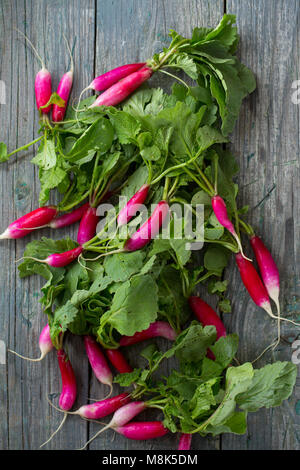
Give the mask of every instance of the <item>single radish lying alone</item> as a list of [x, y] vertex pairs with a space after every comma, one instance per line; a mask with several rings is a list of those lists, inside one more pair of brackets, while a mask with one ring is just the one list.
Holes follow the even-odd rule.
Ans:
[[95, 236], [97, 224], [98, 224], [99, 218], [96, 214], [97, 210], [96, 208], [89, 206], [86, 210], [83, 215], [79, 226], [77, 238], [77, 242], [81, 245], [82, 245], [87, 242]]
[[123, 354], [117, 349], [105, 349], [105, 353], [111, 363], [119, 373], [128, 373], [132, 372], [132, 368], [128, 363]]
[[192, 438], [192, 434], [182, 433], [181, 432], [178, 448], [178, 450], [190, 450]]
[[49, 224], [54, 218], [57, 214], [57, 207], [53, 206], [45, 206], [34, 210], [26, 214], [10, 224], [4, 232], [0, 235], [0, 239], [14, 239], [21, 238], [25, 236], [34, 230], [38, 228], [43, 227]]
[[57, 89], [57, 93], [60, 97], [65, 103], [63, 107], [56, 104], [53, 105], [52, 116], [52, 120], [55, 122], [59, 122], [63, 120], [65, 115], [67, 104], [72, 87], [73, 84], [74, 66], [72, 54], [68, 42], [64, 36], [70, 56], [71, 60], [71, 66], [70, 70], [63, 75], [60, 81]]
[[61, 228], [68, 226], [80, 220], [86, 211], [90, 206], [89, 203], [85, 203], [85, 204], [70, 212], [57, 217], [50, 222], [49, 226], [54, 229]]
[[112, 380], [113, 378], [105, 357], [101, 350], [99, 345], [95, 339], [89, 335], [85, 335], [84, 338], [84, 342], [87, 355], [91, 366], [95, 375], [100, 382], [104, 384], [109, 386], [112, 392]]
[[108, 429], [112, 428], [118, 432], [118, 428], [122, 427], [130, 421], [136, 416], [146, 409], [147, 405], [146, 402], [139, 401], [135, 401], [127, 404], [118, 409], [114, 414], [110, 422], [103, 428], [94, 435], [81, 449], [82, 450], [97, 437], [103, 432]]
[[102, 93], [89, 108], [105, 105], [103, 106], [115, 106], [123, 101], [131, 94], [141, 85], [152, 76], [153, 72], [151, 68], [147, 67], [144, 67], [139, 70], [132, 73], [115, 84]]
[[176, 340], [176, 333], [169, 323], [161, 321], [156, 321], [151, 324], [148, 328], [140, 332], [136, 332], [133, 336], [123, 336], [120, 341], [120, 346], [127, 346], [135, 344], [154, 337], [163, 337], [172, 341]]
[[223, 199], [218, 195], [215, 195], [217, 196], [212, 197], [212, 207], [215, 215], [219, 223], [224, 227], [232, 234], [236, 241], [238, 245], [239, 249], [241, 253], [244, 258], [249, 259], [244, 255], [242, 247], [241, 242], [237, 234], [233, 225], [228, 216], [226, 205]]
[[146, 199], [150, 188], [149, 184], [144, 184], [132, 197], [127, 203], [120, 211], [117, 219], [118, 227], [127, 224], [137, 212]]
[[21, 355], [12, 350], [8, 349], [8, 351], [27, 361], [36, 362], [41, 361], [53, 348], [54, 347], [51, 340], [50, 332], [50, 328], [48, 324], [42, 329], [42, 330], [39, 337], [39, 347], [41, 352], [41, 356], [38, 358], [32, 359]]
[[146, 245], [158, 234], [160, 229], [169, 213], [169, 206], [166, 201], [162, 200], [157, 205], [154, 210], [152, 214], [148, 219], [125, 243], [124, 247], [124, 251], [134, 251], [138, 250], [142, 248]]

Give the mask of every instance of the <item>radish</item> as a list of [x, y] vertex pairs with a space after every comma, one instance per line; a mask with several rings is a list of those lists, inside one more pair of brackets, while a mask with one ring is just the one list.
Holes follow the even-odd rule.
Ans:
[[199, 321], [203, 326], [207, 326], [211, 325], [215, 326], [218, 340], [221, 336], [226, 336], [226, 330], [224, 325], [222, 321], [215, 311], [204, 301], [200, 297], [196, 296], [189, 296], [189, 303], [190, 307], [195, 315]]
[[120, 346], [127, 346], [135, 344], [154, 337], [163, 337], [172, 341], [176, 340], [176, 333], [172, 327], [166, 322], [160, 321], [156, 321], [151, 324], [147, 329], [140, 332], [136, 332], [133, 336], [123, 336], [120, 341]]
[[119, 373], [129, 373], [133, 370], [126, 360], [122, 353], [119, 350], [115, 349], [105, 349], [105, 353], [111, 363]]
[[20, 238], [25, 236], [34, 230], [49, 224], [54, 218], [57, 214], [57, 207], [53, 206], [46, 206], [33, 210], [35, 211], [30, 212], [11, 223], [5, 231], [0, 235], [0, 239], [15, 239]]
[[131, 64], [127, 64], [113, 69], [95, 78], [90, 84], [90, 85], [83, 90], [80, 95], [79, 103], [84, 92], [88, 90], [103, 91], [109, 88], [120, 80], [126, 77], [132, 73], [135, 72], [147, 64], [145, 63], [135, 63]]
[[[83, 418], [88, 419], [100, 419], [109, 415], [125, 405], [131, 401], [130, 395], [126, 393], [121, 394], [111, 398], [104, 399], [95, 403], [81, 406], [79, 409], [73, 412], [68, 411], [64, 413], [75, 415], [78, 415]], [[61, 412], [62, 410], [54, 405], [49, 401], [50, 405], [56, 409]]]
[[87, 355], [91, 366], [95, 375], [100, 382], [110, 387], [110, 395], [112, 392], [112, 380], [113, 378], [105, 357], [100, 348], [100, 347], [96, 341], [92, 336], [87, 335], [83, 337]]
[[44, 263], [52, 267], [62, 267], [66, 266], [78, 258], [78, 256], [82, 253], [83, 249], [80, 245], [77, 247], [72, 249], [65, 252], [59, 253], [55, 253], [50, 255], [45, 259], [43, 260], [28, 256], [29, 257], [26, 256], [20, 259], [31, 259], [38, 262]]
[[251, 261], [251, 260], [244, 255], [243, 250], [240, 239], [236, 232], [234, 227], [228, 216], [226, 205], [224, 201], [220, 196], [216, 195], [216, 196], [212, 197], [212, 207], [215, 215], [219, 223], [229, 231], [233, 236], [237, 242], [240, 251], [243, 257]]
[[37, 74], [35, 78], [35, 94], [37, 107], [40, 112], [44, 114], [48, 114], [51, 108], [51, 104], [46, 108], [41, 109], [41, 107], [47, 104], [50, 99], [52, 91], [51, 76], [50, 72], [46, 68], [44, 62], [38, 53], [36, 49], [32, 43], [29, 39], [24, 33], [17, 29], [17, 30], [25, 39], [31, 47], [37, 59], [40, 61], [42, 68]]
[[128, 424], [114, 428], [115, 431], [121, 434], [129, 439], [136, 440], [144, 440], [156, 438], [166, 435], [170, 431], [165, 427], [164, 427], [163, 423], [159, 421], [154, 421], [150, 422], [132, 422]]
[[142, 248], [149, 243], [149, 241], [157, 235], [166, 217], [169, 213], [169, 207], [166, 201], [162, 200], [157, 205], [152, 214], [144, 224], [127, 240], [124, 246], [124, 251], [134, 251], [138, 250]]
[[97, 437], [103, 432], [108, 429], [112, 428], [118, 432], [118, 428], [119, 428], [126, 424], [130, 421], [137, 415], [146, 409], [147, 405], [145, 402], [139, 401], [135, 401], [127, 404], [118, 409], [114, 414], [110, 422], [106, 425], [91, 438], [80, 450], [82, 450]]
[[50, 332], [50, 328], [48, 324], [42, 329], [42, 330], [39, 337], [39, 347], [41, 352], [41, 356], [38, 358], [32, 359], [21, 355], [12, 350], [8, 349], [8, 351], [18, 356], [19, 357], [28, 361], [35, 362], [41, 361], [53, 348], [54, 347], [51, 340]]
[[192, 434], [182, 433], [181, 432], [178, 448], [178, 450], [190, 450], [192, 438]]
[[99, 217], [96, 215], [97, 209], [93, 207], [89, 206], [84, 213], [80, 223], [78, 231], [77, 240], [80, 245], [82, 245], [94, 237], [96, 232], [96, 228], [99, 220]]
[[150, 185], [148, 184], [144, 184], [132, 197], [127, 203], [120, 211], [117, 219], [118, 227], [119, 227], [128, 223], [140, 208], [143, 203], [146, 199], [149, 191]]
[[56, 104], [53, 105], [52, 116], [52, 120], [55, 122], [59, 122], [63, 120], [65, 115], [67, 104], [73, 83], [74, 68], [74, 64], [72, 54], [68, 42], [64, 35], [64, 37], [71, 60], [71, 67], [69, 71], [64, 74], [60, 81], [57, 89], [57, 93], [62, 99], [65, 103], [63, 107]]
[[97, 107], [102, 105], [107, 106], [114, 106], [120, 103], [128, 97], [132, 93], [143, 83], [151, 77], [153, 73], [152, 69], [148, 67], [144, 67], [139, 70], [132, 73], [107, 89], [103, 94], [101, 94], [89, 108]]
[[243, 283], [248, 291], [255, 304], [259, 306], [265, 310], [271, 317], [275, 318], [272, 311], [267, 290], [252, 263], [246, 259], [239, 253], [236, 256], [236, 261]]
[[251, 245], [258, 263], [262, 279], [270, 297], [275, 303], [277, 307], [278, 312], [280, 311], [279, 300], [279, 274], [278, 269], [270, 253], [262, 241], [257, 235], [253, 235], [250, 240]]
[[89, 203], [86, 203], [69, 213], [64, 214], [54, 219], [50, 222], [49, 226], [54, 229], [61, 228], [72, 224], [80, 220], [84, 214], [86, 210], [90, 207]]
[[72, 407], [76, 399], [77, 390], [76, 381], [75, 375], [70, 361], [67, 355], [63, 349], [59, 349], [57, 352], [57, 357], [62, 379], [62, 389], [59, 400], [60, 411], [62, 410], [64, 413], [64, 417], [58, 428], [54, 432], [47, 441], [46, 441], [39, 447], [42, 447], [51, 441], [54, 436], [62, 427], [67, 417], [68, 413], [67, 413]]

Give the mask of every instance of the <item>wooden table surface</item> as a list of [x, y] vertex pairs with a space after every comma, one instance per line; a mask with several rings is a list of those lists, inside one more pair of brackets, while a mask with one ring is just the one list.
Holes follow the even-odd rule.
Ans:
[[[249, 221], [263, 238], [277, 260], [281, 277], [281, 303], [284, 315], [300, 320], [299, 260], [300, 197], [299, 174], [299, 106], [292, 98], [300, 73], [300, 2], [295, 0], [27, 0], [0, 0], [0, 83], [5, 85], [6, 103], [0, 105], [0, 140], [6, 142], [10, 151], [37, 137], [38, 121], [34, 96], [34, 78], [39, 66], [15, 28], [26, 33], [39, 50], [52, 74], [54, 87], [70, 64], [62, 34], [68, 37], [74, 50], [75, 68], [75, 81], [72, 94], [74, 100], [93, 77], [120, 64], [141, 61], [148, 58], [168, 43], [168, 29], [172, 28], [188, 36], [195, 26], [216, 26], [225, 11], [236, 15], [241, 41], [239, 48], [240, 59], [253, 70], [257, 78], [257, 89], [243, 104], [240, 117], [232, 136], [231, 148], [236, 153], [241, 169], [238, 180], [240, 186], [239, 205], [250, 205]], [[55, 355], [51, 354], [41, 363], [29, 363], [9, 354], [5, 364], [0, 364], [0, 449], [38, 449], [60, 422], [62, 416], [48, 405], [46, 396], [57, 399], [60, 389], [60, 380]], [[39, 301], [41, 281], [36, 275], [20, 281], [15, 261], [22, 256], [26, 242], [38, 236], [34, 234], [18, 241], [1, 241], [0, 250], [0, 338], [7, 346], [27, 356], [36, 357], [39, 331], [45, 322]], [[280, 407], [249, 414], [248, 431], [244, 436], [226, 435], [216, 438], [193, 437], [192, 449], [300, 449], [300, 381], [298, 377], [293, 396]], [[251, 360], [276, 336], [276, 325], [251, 301], [242, 284], [233, 261], [226, 274], [229, 281], [233, 312], [224, 316], [229, 331], [240, 334], [239, 360]], [[38, 206], [39, 185], [37, 168], [29, 162], [33, 153], [23, 152], [0, 167], [0, 188], [2, 201], [0, 208], [1, 231], [13, 220]], [[101, 398], [108, 392], [90, 374], [81, 339], [72, 337], [68, 342], [68, 348], [78, 381], [79, 392], [77, 405], [85, 403], [88, 397]], [[70, 415], [63, 429], [46, 448], [51, 449], [74, 449], [79, 447], [100, 427]], [[108, 431], [90, 445], [90, 449], [173, 449], [178, 446], [175, 435], [147, 442], [126, 440], [112, 431]], [[299, 335], [299, 329], [284, 323], [282, 330], [282, 342], [275, 352], [266, 354], [257, 364], [262, 365], [273, 359], [290, 360], [293, 352], [292, 345]], [[70, 229], [53, 234], [57, 239], [74, 232]], [[153, 84], [167, 83], [164, 77], [152, 79]], [[135, 364], [135, 350], [131, 348], [130, 359]], [[43, 235], [50, 236], [50, 231], [43, 229]]]

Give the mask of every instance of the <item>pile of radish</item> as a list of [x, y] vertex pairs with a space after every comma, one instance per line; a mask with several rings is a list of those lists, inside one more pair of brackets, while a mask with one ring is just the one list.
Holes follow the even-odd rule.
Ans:
[[[82, 91], [76, 109], [68, 106], [74, 75], [72, 52], [65, 38], [72, 65], [61, 79], [56, 92], [52, 92], [51, 75], [31, 42], [26, 38], [42, 65], [34, 83], [37, 107], [41, 120], [41, 137], [8, 154], [5, 144], [1, 146], [0, 162], [40, 141], [40, 147], [32, 162], [38, 166], [41, 184], [40, 207], [11, 222], [0, 235], [0, 239], [18, 239], [32, 234], [19, 267], [20, 277], [42, 272], [47, 282], [42, 291], [41, 303], [48, 320], [39, 337], [40, 357], [33, 359], [22, 356], [20, 351], [9, 351], [26, 360], [40, 361], [55, 348], [62, 386], [58, 404], [49, 404], [65, 415], [59, 427], [43, 445], [53, 439], [70, 414], [95, 421], [114, 413], [112, 419], [80, 448], [85, 448], [108, 427], [128, 439], [141, 440], [157, 438], [173, 432], [179, 435], [178, 450], [190, 450], [194, 433], [203, 435], [246, 431], [246, 414], [255, 408], [277, 406], [292, 393], [296, 377], [295, 365], [280, 361], [264, 367], [265, 386], [273, 390], [273, 397], [261, 397], [258, 387], [256, 406], [246, 400], [253, 392], [255, 371], [250, 362], [234, 367], [238, 344], [237, 335], [228, 334], [220, 315], [194, 292], [198, 285], [217, 295], [219, 312], [230, 312], [230, 301], [226, 296], [227, 281], [224, 274], [230, 254], [234, 254], [241, 279], [253, 302], [277, 322], [277, 338], [269, 346], [275, 349], [280, 340], [281, 320], [300, 326], [291, 319], [281, 317], [279, 298], [279, 273], [272, 255], [250, 225], [244, 221], [236, 204], [236, 186], [232, 180], [236, 171], [235, 157], [223, 148], [238, 116], [237, 106], [231, 106], [232, 95], [240, 103], [255, 87], [255, 80], [250, 70], [243, 66], [244, 79], [236, 71], [242, 67], [235, 54], [236, 34], [234, 15], [225, 15], [216, 29], [196, 27], [190, 40], [172, 31], [170, 47], [146, 62], [122, 65], [97, 77]], [[82, 335], [89, 364], [98, 382], [109, 387], [109, 394], [94, 403], [81, 405], [77, 411], [71, 411], [76, 401], [77, 391], [76, 377], [64, 345], [65, 336]], [[193, 260], [194, 251], [174, 235], [177, 218], [172, 210], [172, 203], [193, 208], [198, 202], [204, 205], [204, 254], [201, 267]], [[79, 222], [77, 240], [38, 239], [39, 231], [47, 227], [51, 234]], [[171, 94], [146, 86], [152, 75], [159, 72], [175, 77]], [[245, 384], [232, 399], [238, 408], [224, 406], [230, 395], [227, 389], [230, 378], [240, 373], [245, 374]], [[154, 375], [163, 361], [176, 356], [180, 364], [167, 377]], [[99, 208], [106, 200], [116, 211], [111, 219], [105, 219]], [[133, 421], [142, 411], [146, 417], [149, 409], [159, 412], [158, 420]], [[241, 231], [249, 236], [254, 260], [245, 255]], [[195, 82], [192, 87], [168, 71], [182, 70]], [[133, 366], [128, 359], [127, 351], [134, 345], [141, 355]], [[51, 192], [58, 189], [63, 198], [55, 206], [47, 205]], [[169, 348], [164, 354], [157, 349], [156, 338], [164, 338]], [[82, 95], [89, 90], [102, 93], [81, 101]], [[117, 387], [126, 387], [125, 391], [112, 397]], [[182, 216], [180, 228], [182, 235], [186, 222]], [[162, 236], [166, 228], [171, 229], [169, 238]], [[208, 55], [214, 46], [216, 58]], [[222, 66], [218, 65], [218, 50], [222, 59]], [[285, 379], [287, 384], [283, 392], [280, 388]], [[77, 282], [65, 282], [71, 276]], [[271, 299], [277, 310], [273, 314]], [[141, 217], [146, 207], [147, 217]], [[258, 264], [260, 275], [253, 262]], [[255, 317], [253, 323], [260, 327]]]

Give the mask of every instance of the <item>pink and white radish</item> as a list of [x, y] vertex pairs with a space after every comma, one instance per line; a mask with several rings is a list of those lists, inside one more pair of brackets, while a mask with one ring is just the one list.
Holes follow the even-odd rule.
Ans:
[[146, 402], [138, 401], [134, 401], [125, 405], [120, 408], [114, 413], [113, 417], [109, 423], [103, 428], [94, 435], [80, 450], [82, 450], [97, 437], [103, 432], [108, 429], [112, 428], [118, 432], [118, 428], [122, 427], [130, 421], [136, 416], [146, 409], [147, 405]]
[[90, 240], [95, 236], [97, 224], [98, 224], [99, 218], [96, 214], [97, 210], [96, 208], [89, 206], [84, 213], [79, 226], [77, 238], [77, 242], [81, 245], [82, 245]]
[[44, 114], [48, 114], [51, 108], [51, 104], [46, 108], [40, 108], [46, 105], [50, 99], [52, 91], [51, 76], [50, 72], [46, 68], [44, 62], [34, 46], [27, 36], [24, 33], [17, 29], [17, 31], [21, 34], [31, 47], [36, 57], [41, 64], [42, 68], [37, 74], [35, 78], [35, 94], [37, 107], [40, 112]]
[[[77, 410], [73, 412], [68, 411], [64, 413], [75, 415], [78, 415], [85, 419], [100, 419], [109, 415], [115, 412], [115, 411], [131, 401], [130, 395], [127, 393], [123, 393], [114, 397], [101, 400], [92, 404], [84, 405]], [[50, 402], [51, 406], [59, 411], [63, 411], [59, 408], [58, 408]]]
[[113, 69], [95, 78], [90, 84], [90, 85], [83, 90], [80, 95], [79, 102], [80, 102], [82, 96], [85, 91], [90, 90], [99, 91], [103, 91], [109, 88], [116, 83], [146, 65], [146, 63], [134, 63], [132, 64], [127, 64]]
[[239, 253], [236, 256], [236, 261], [243, 283], [255, 304], [264, 309], [271, 317], [276, 318], [273, 314], [272, 311], [269, 298], [268, 293], [260, 277], [252, 263], [246, 259]]
[[61, 122], [64, 118], [70, 93], [72, 88], [73, 82], [74, 68], [74, 64], [72, 54], [68, 42], [64, 36], [65, 41], [68, 49], [71, 61], [71, 66], [70, 70], [63, 75], [60, 81], [57, 89], [57, 93], [64, 102], [65, 103], [63, 107], [53, 103], [52, 118], [53, 122]]
[[178, 450], [190, 450], [192, 438], [192, 434], [182, 433], [180, 435], [179, 445], [178, 446]]
[[152, 214], [148, 219], [125, 243], [124, 247], [124, 251], [134, 251], [138, 250], [142, 248], [146, 245], [158, 234], [160, 229], [169, 213], [169, 206], [166, 201], [162, 200], [157, 205], [154, 210]]
[[78, 256], [82, 253], [83, 249], [81, 246], [79, 246], [65, 252], [59, 253], [55, 253], [50, 255], [45, 259], [40, 259], [28, 256], [24, 256], [24, 257], [20, 259], [31, 259], [38, 262], [46, 264], [49, 266], [58, 268], [66, 266], [78, 258]]
[[110, 387], [110, 395], [112, 392], [112, 387], [113, 389], [112, 383], [113, 377], [104, 355], [101, 350], [99, 345], [93, 337], [87, 334], [84, 338], [84, 342], [86, 351], [90, 364], [97, 379], [102, 383]]
[[32, 232], [34, 230], [47, 225], [52, 221], [57, 214], [57, 207], [53, 206], [45, 206], [34, 210], [28, 213], [11, 223], [4, 232], [0, 235], [0, 239], [16, 239], [21, 238]]
[[113, 85], [101, 94], [89, 108], [92, 108], [100, 106], [114, 106], [122, 102], [140, 86], [147, 80], [152, 76], [153, 72], [151, 68], [147, 67], [144, 67], [139, 70], [132, 73]]
[[148, 184], [144, 184], [132, 197], [122, 209], [119, 213], [117, 220], [118, 227], [127, 224], [137, 212], [146, 199], [149, 191], [150, 185]]
[[215, 215], [219, 223], [229, 231], [235, 239], [238, 245], [240, 251], [243, 257], [252, 261], [244, 255], [243, 250], [240, 239], [236, 232], [234, 227], [228, 216], [226, 205], [224, 200], [218, 195], [212, 197], [212, 207]]
[[158, 337], [163, 337], [171, 341], [175, 340], [177, 335], [173, 328], [171, 327], [169, 323], [161, 321], [156, 321], [151, 324], [148, 328], [140, 332], [136, 332], [133, 336], [123, 336], [120, 340], [120, 346], [127, 346], [135, 344], [151, 338]]
[[67, 413], [72, 407], [76, 399], [77, 392], [77, 388], [75, 375], [70, 361], [68, 356], [62, 348], [57, 351], [57, 356], [62, 382], [62, 388], [59, 400], [59, 406], [61, 411], [65, 412], [64, 417], [58, 428], [54, 432], [47, 441], [43, 443], [40, 447], [42, 447], [51, 441], [55, 434], [57, 434], [62, 427], [67, 417], [68, 413]]
[[80, 220], [83, 216], [86, 211], [90, 206], [89, 203], [85, 203], [85, 204], [70, 212], [57, 217], [50, 222], [49, 227], [54, 228], [52, 229], [62, 228], [66, 226], [68, 226]]
[[111, 363], [119, 373], [128, 373], [132, 372], [132, 368], [128, 363], [123, 354], [117, 349], [105, 349], [105, 353]]
[[12, 353], [25, 360], [33, 362], [38, 362], [42, 360], [54, 347], [51, 340], [50, 332], [50, 328], [48, 324], [42, 329], [42, 330], [39, 337], [39, 346], [41, 353], [40, 357], [38, 358], [34, 358], [34, 359], [23, 356], [14, 351], [10, 349], [7, 350]]

